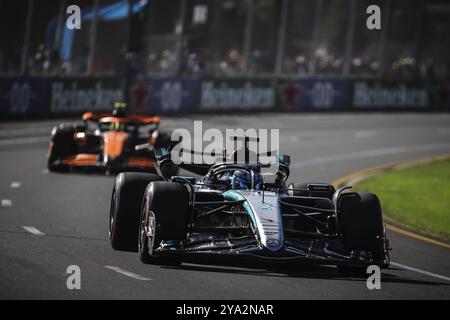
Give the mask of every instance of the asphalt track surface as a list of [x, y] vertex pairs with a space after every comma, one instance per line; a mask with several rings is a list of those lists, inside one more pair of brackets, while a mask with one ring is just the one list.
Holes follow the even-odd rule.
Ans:
[[[49, 134], [52, 126], [61, 121], [0, 122], [0, 298], [13, 299], [336, 299], [450, 299], [450, 253], [449, 249], [391, 232], [387, 232], [391, 242], [394, 265], [382, 272], [381, 290], [368, 290], [364, 279], [344, 278], [339, 276], [334, 267], [296, 268], [243, 268], [207, 265], [185, 264], [180, 269], [141, 264], [134, 253], [114, 252], [109, 245], [108, 236], [109, 201], [114, 177], [77, 174], [55, 174], [47, 172], [45, 159]], [[446, 153], [450, 152], [450, 114], [386, 114], [268, 114], [237, 116], [197, 116], [196, 120], [203, 120], [204, 127], [231, 128], [280, 128], [281, 152], [291, 154], [293, 163], [290, 181], [330, 181], [357, 170], [384, 163]], [[68, 290], [66, 286], [67, 275], [66, 270], [69, 265], [78, 265], [81, 269], [81, 290]], [[193, 129], [193, 119], [162, 119], [162, 127]]]

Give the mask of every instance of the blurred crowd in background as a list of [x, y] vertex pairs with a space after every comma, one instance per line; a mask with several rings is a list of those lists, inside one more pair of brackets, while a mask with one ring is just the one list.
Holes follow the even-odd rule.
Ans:
[[[0, 0], [1, 37], [0, 50], [0, 75], [74, 75], [121, 76], [127, 72], [151, 76], [228, 76], [232, 77], [268, 75], [306, 77], [312, 76], [377, 77], [414, 80], [448, 81], [450, 62], [450, 2], [446, 0], [230, 0], [75, 0], [63, 0]], [[70, 4], [78, 5], [83, 11], [81, 29], [70, 32], [65, 27], [65, 8]], [[382, 30], [367, 30], [366, 25], [366, 7], [376, 3], [381, 7]]]

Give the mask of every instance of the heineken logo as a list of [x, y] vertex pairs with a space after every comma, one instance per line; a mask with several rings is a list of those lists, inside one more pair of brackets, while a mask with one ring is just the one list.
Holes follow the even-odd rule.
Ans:
[[51, 99], [51, 112], [81, 111], [88, 109], [95, 111], [98, 110], [103, 110], [110, 107], [116, 101], [123, 100], [123, 91], [119, 88], [104, 88], [101, 82], [97, 81], [91, 86], [87, 88], [79, 88], [76, 81], [71, 82], [57, 81], [52, 82]]
[[228, 82], [223, 81], [218, 83], [214, 81], [203, 81], [201, 88], [200, 108], [204, 110], [211, 110], [237, 108], [242, 109], [269, 109], [273, 107], [275, 102], [275, 92], [269, 82], [267, 85], [258, 85], [254, 84], [250, 81], [240, 82], [230, 82], [233, 86], [229, 86]]
[[401, 107], [426, 107], [429, 103], [429, 98], [427, 90], [425, 88], [406, 86], [403, 82], [395, 86], [383, 86], [382, 83], [377, 82], [372, 85], [366, 82], [360, 81], [356, 81], [354, 87], [354, 107], [384, 107], [388, 106]]

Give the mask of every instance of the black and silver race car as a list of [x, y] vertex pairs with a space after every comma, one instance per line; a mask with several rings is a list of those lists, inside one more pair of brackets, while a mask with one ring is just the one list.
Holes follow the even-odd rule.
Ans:
[[293, 183], [288, 185], [290, 158], [286, 156], [279, 156], [278, 170], [270, 182], [261, 172], [265, 166], [258, 163], [244, 163], [222, 162], [211, 165], [180, 164], [180, 167], [200, 176], [170, 176], [165, 172], [173, 172], [170, 153], [166, 152], [158, 157], [158, 174], [136, 173], [122, 173], [117, 176], [112, 195], [110, 211], [110, 242], [114, 250], [137, 251], [143, 263], [167, 265], [180, 265], [183, 261], [196, 262], [230, 261], [234, 259], [244, 266], [246, 259], [289, 263], [297, 261], [326, 265], [337, 265], [341, 272], [352, 274], [364, 272], [368, 265], [389, 266], [389, 244], [386, 236], [380, 203], [376, 195], [370, 193], [350, 192], [350, 187], [344, 187], [336, 191], [332, 185], [323, 183]]

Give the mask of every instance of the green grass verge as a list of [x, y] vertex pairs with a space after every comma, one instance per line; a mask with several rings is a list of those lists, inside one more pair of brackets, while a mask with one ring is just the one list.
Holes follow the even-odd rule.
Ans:
[[366, 191], [374, 193], [379, 197], [383, 208], [384, 215], [400, 225], [418, 232], [424, 234], [450, 242], [450, 160], [442, 160], [433, 162], [415, 167], [385, 173], [372, 177], [357, 184], [353, 187], [358, 191]]

